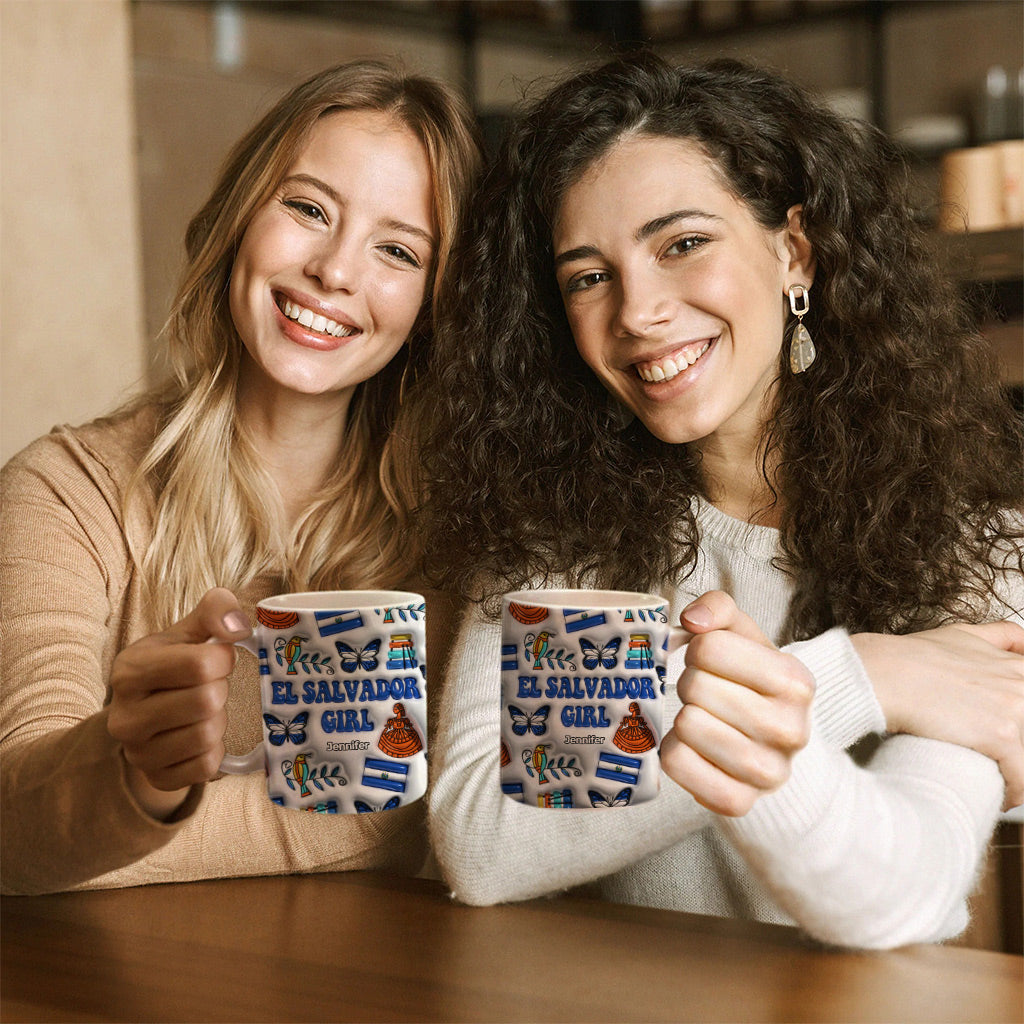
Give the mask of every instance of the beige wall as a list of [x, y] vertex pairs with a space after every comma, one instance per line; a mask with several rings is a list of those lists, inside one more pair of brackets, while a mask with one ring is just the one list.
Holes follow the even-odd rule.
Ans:
[[0, 462], [56, 423], [84, 421], [116, 405], [144, 372], [144, 348], [142, 336], [129, 12], [122, 0], [3, 0], [0, 4], [0, 224], [2, 247], [0, 258]]

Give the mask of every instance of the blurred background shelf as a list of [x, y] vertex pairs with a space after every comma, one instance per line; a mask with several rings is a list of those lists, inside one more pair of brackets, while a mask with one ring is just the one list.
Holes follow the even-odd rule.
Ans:
[[951, 268], [963, 287], [966, 295], [973, 308], [982, 332], [992, 345], [994, 355], [999, 360], [1003, 379], [1013, 403], [1018, 410], [1024, 410], [1024, 232], [1019, 227], [993, 231], [943, 235], [941, 241]]

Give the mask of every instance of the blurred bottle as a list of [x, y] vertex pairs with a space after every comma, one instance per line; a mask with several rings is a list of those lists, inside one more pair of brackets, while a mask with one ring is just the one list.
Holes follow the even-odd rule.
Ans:
[[983, 87], [976, 101], [975, 130], [975, 141], [979, 145], [1024, 137], [1024, 67], [1011, 77], [1002, 66], [994, 65], [987, 71]]

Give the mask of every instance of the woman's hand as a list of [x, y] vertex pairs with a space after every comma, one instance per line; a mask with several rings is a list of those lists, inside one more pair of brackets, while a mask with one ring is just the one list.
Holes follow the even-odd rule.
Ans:
[[792, 757], [808, 743], [815, 682], [806, 667], [795, 658], [778, 650], [724, 592], [708, 592], [689, 605], [681, 615], [682, 625], [694, 635], [687, 646], [684, 669], [677, 687], [683, 706], [660, 748], [663, 770], [705, 807], [719, 814], [737, 817], [748, 812], [759, 797], [780, 787], [790, 775]]
[[162, 633], [150, 635], [125, 648], [114, 660], [111, 675], [112, 696], [106, 725], [111, 736], [122, 744], [131, 788], [142, 806], [156, 818], [166, 819], [182, 804], [191, 786], [215, 777], [224, 754], [223, 738], [226, 726], [227, 677], [234, 667], [236, 652], [230, 642], [249, 636], [251, 629], [232, 592], [218, 587], [207, 592], [193, 611]]
[[907, 733], [969, 747], [997, 761], [1007, 784], [1004, 810], [1024, 802], [1024, 627], [1005, 621], [978, 625], [956, 624], [908, 635], [856, 634], [850, 638], [864, 665], [884, 713], [889, 731]]

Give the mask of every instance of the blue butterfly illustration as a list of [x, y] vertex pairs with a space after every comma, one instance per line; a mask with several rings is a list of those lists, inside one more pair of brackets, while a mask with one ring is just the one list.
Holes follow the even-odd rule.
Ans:
[[628, 805], [631, 799], [632, 791], [629, 787], [625, 787], [610, 800], [595, 790], [588, 790], [588, 794], [592, 807], [611, 807]]
[[295, 744], [303, 744], [306, 739], [305, 727], [309, 716], [309, 712], [302, 712], [291, 719], [281, 720], [269, 713], [264, 713], [263, 718], [268, 731], [268, 737], [271, 744], [275, 746], [280, 746], [288, 742]]
[[615, 636], [606, 644], [599, 648], [591, 641], [586, 638], [581, 638], [580, 643], [583, 659], [583, 664], [586, 669], [594, 669], [599, 665], [607, 670], [616, 667], [617, 661], [617, 655], [621, 642], [621, 638]]
[[336, 641], [335, 645], [341, 661], [342, 668], [347, 672], [354, 672], [358, 670], [371, 671], [378, 667], [378, 660], [376, 656], [380, 648], [381, 642], [379, 638], [371, 641], [361, 648], [355, 648], [342, 641]]
[[382, 805], [375, 807], [361, 800], [355, 800], [354, 805], [358, 813], [370, 813], [397, 808], [400, 804], [400, 798], [397, 796], [393, 796]]
[[512, 719], [512, 731], [520, 737], [529, 731], [538, 736], [543, 735], [547, 730], [546, 720], [550, 710], [550, 705], [546, 705], [538, 709], [529, 715], [514, 705], [509, 705], [508, 710]]

